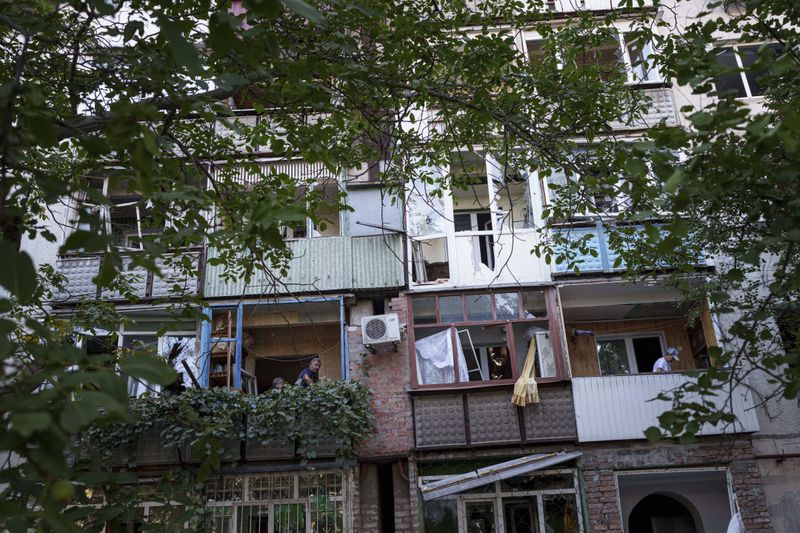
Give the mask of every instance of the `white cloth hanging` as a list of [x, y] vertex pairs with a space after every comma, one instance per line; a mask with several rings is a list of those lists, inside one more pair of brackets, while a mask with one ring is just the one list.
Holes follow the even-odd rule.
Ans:
[[[455, 373], [453, 355], [453, 344], [450, 328], [443, 331], [415, 341], [415, 346], [417, 366], [417, 378], [419, 384], [453, 383], [455, 379]], [[459, 374], [459, 381], [465, 382], [469, 381], [466, 360], [460, 342], [456, 346], [456, 353], [458, 358]]]

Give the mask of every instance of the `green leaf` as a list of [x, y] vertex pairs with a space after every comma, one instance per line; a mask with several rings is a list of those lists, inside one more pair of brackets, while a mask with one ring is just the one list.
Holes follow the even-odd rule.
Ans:
[[316, 24], [320, 24], [323, 20], [321, 13], [315, 8], [303, 0], [282, 0], [283, 4], [288, 8], [298, 14], [306, 18], [310, 21]]
[[18, 251], [17, 245], [0, 239], [0, 255], [3, 259], [3, 265], [0, 269], [0, 286], [4, 287], [16, 297], [19, 302], [24, 304], [29, 302], [36, 290], [37, 284], [37, 280], [35, 268], [31, 259], [27, 253]]
[[652, 443], [657, 442], [662, 439], [662, 432], [658, 427], [652, 426], [645, 430], [645, 435], [648, 440]]
[[36, 413], [22, 413], [14, 415], [11, 420], [14, 428], [21, 435], [26, 438], [33, 434], [34, 432], [46, 429], [52, 424], [52, 419], [49, 413], [41, 412]]
[[187, 68], [188, 71], [193, 74], [200, 74], [202, 69], [198, 51], [186, 38], [183, 34], [179, 23], [170, 20], [162, 17], [159, 20], [159, 25], [162, 33], [170, 48], [177, 63]]
[[60, 419], [60, 424], [67, 432], [76, 433], [98, 419], [110, 415], [123, 416], [125, 412], [124, 405], [108, 394], [98, 391], [82, 391], [77, 393], [74, 400], [68, 403], [62, 411]]
[[121, 370], [130, 375], [158, 385], [168, 385], [175, 382], [178, 376], [177, 372], [162, 359], [157, 357], [139, 353], [135, 353], [119, 362]]

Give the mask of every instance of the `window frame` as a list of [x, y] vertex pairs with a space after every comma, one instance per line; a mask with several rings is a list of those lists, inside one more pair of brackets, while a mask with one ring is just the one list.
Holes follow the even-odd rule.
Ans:
[[[610, 376], [645, 374], [653, 373], [651, 370], [643, 372], [638, 368], [635, 351], [633, 347], [633, 340], [639, 338], [649, 338], [658, 337], [661, 346], [662, 354], [666, 353], [667, 345], [665, 332], [661, 330], [646, 332], [635, 332], [614, 334], [610, 333], [595, 336], [595, 357], [597, 361], [601, 377]], [[626, 374], [607, 374], [603, 373], [599, 351], [597, 348], [597, 344], [602, 341], [613, 341], [622, 339], [625, 343], [627, 357], [630, 371]]]
[[[537, 382], [541, 383], [562, 381], [568, 378], [563, 358], [564, 348], [562, 341], [563, 326], [558, 307], [556, 291], [553, 286], [529, 286], [525, 287], [499, 288], [492, 290], [417, 292], [407, 295], [407, 303], [411, 381], [411, 387], [415, 390], [446, 390], [468, 388], [480, 388], [513, 385], [520, 376], [521, 369], [514, 336], [513, 325], [521, 323], [542, 326], [546, 323], [555, 362], [555, 376], [537, 378]], [[460, 343], [459, 330], [474, 326], [493, 327], [505, 327], [506, 344], [511, 362], [512, 375], [511, 379], [471, 381], [458, 381], [459, 371], [459, 363], [455, 348], [456, 343]], [[420, 384], [417, 378], [416, 341], [415, 328], [424, 329], [439, 329], [446, 328], [450, 333], [453, 346], [452, 358], [455, 381], [450, 383]], [[524, 316], [525, 308], [523, 292], [534, 291], [541, 292], [544, 298], [546, 315], [542, 317], [506, 319], [498, 318], [498, 310], [495, 295], [512, 292], [518, 294], [519, 318]], [[467, 314], [467, 296], [489, 295], [492, 303], [492, 318], [488, 320], [469, 320]], [[461, 297], [461, 322], [441, 322], [440, 297]], [[414, 320], [414, 299], [434, 297], [434, 322], [417, 324]]]
[[[760, 43], [733, 43], [721, 44], [716, 50], [716, 57], [728, 50], [732, 51], [738, 71], [734, 74], [728, 74], [725, 76], [731, 76], [738, 75], [742, 87], [745, 93], [745, 96], [734, 96], [738, 100], [764, 99], [763, 88], [761, 94], [755, 95], [752, 92], [743, 61], [740, 49], [745, 48], [754, 48], [756, 52], [763, 46], [776, 45], [780, 43], [772, 42], [762, 42]], [[718, 93], [717, 84], [718, 76], [713, 81], [715, 89]], [[751, 73], [756, 74], [756, 72], [750, 71]]]

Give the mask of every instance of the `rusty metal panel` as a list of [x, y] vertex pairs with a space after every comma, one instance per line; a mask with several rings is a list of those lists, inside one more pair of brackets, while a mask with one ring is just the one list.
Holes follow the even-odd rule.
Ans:
[[501, 391], [486, 393], [468, 393], [468, 408], [471, 440], [473, 444], [509, 442], [517, 442], [521, 440], [517, 411], [517, 407], [511, 403], [511, 391]]
[[573, 440], [577, 438], [572, 392], [569, 386], [539, 386], [540, 402], [523, 408], [523, 417], [526, 437], [527, 441], [549, 440], [558, 439]]
[[461, 394], [421, 396], [414, 399], [414, 411], [417, 447], [457, 445], [466, 445], [466, 430], [464, 420], [463, 400]]
[[352, 289], [363, 289], [387, 287], [400, 287], [404, 285], [403, 240], [400, 235], [382, 235], [384, 236], [361, 237], [351, 238], [352, 252], [351, 256], [352, 266]]
[[[644, 439], [644, 431], [649, 427], [658, 425], [658, 416], [672, 407], [670, 401], [652, 401], [659, 393], [674, 389], [694, 379], [679, 373], [647, 374], [574, 378], [572, 384], [574, 394], [578, 436], [580, 442]], [[706, 424], [701, 429], [698, 435], [712, 435], [755, 432], [759, 427], [753, 401], [750, 393], [743, 385], [732, 392], [722, 391], [714, 398], [710, 398], [719, 410], [731, 412], [727, 403], [729, 396], [732, 403], [732, 413], [737, 416], [737, 422], [731, 426], [721, 424], [717, 427]], [[689, 402], [700, 400], [689, 395], [685, 400]]]
[[57, 271], [66, 277], [66, 281], [63, 289], [53, 296], [55, 301], [64, 301], [75, 300], [85, 297], [94, 299], [96, 296], [96, 286], [92, 279], [98, 274], [100, 266], [100, 256], [70, 256], [59, 258], [56, 265]]

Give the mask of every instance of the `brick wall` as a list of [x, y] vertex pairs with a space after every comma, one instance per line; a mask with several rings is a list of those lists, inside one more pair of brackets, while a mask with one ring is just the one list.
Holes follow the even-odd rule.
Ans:
[[760, 473], [754, 458], [750, 442], [745, 440], [733, 442], [722, 439], [689, 445], [665, 443], [658, 445], [639, 443], [613, 447], [599, 445], [577, 448], [583, 452], [580, 462], [584, 470], [585, 490], [589, 511], [592, 532], [623, 531], [617, 498], [615, 471], [629, 471], [637, 469], [660, 469], [690, 467], [717, 466], [727, 467], [730, 471], [733, 487], [746, 530], [750, 533], [767, 533], [772, 531], [769, 514], [766, 504]]
[[[406, 391], [410, 383], [407, 334], [404, 332], [396, 353], [391, 345], [378, 346], [374, 354], [367, 351], [363, 344], [360, 326], [351, 326], [348, 331], [349, 339], [349, 352], [351, 364], [351, 378], [360, 380], [367, 384], [372, 391], [372, 408], [375, 415], [376, 431], [367, 440], [358, 451], [359, 458], [365, 458], [407, 454], [413, 444], [412, 409], [410, 399]], [[398, 313], [401, 325], [406, 323], [406, 305], [404, 295], [392, 299], [385, 313]]]

